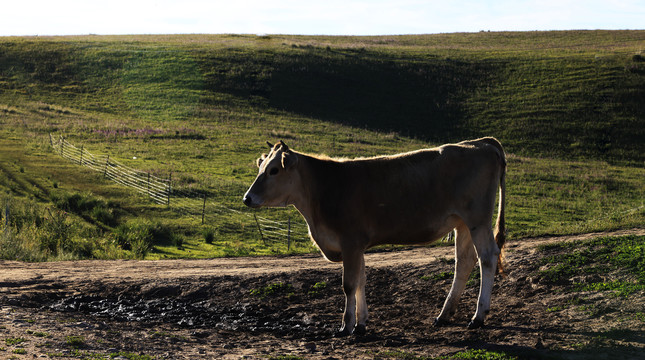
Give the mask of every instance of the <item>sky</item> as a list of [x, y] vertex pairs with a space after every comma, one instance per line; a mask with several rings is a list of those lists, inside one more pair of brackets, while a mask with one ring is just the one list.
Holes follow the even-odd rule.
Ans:
[[182, 0], [3, 0], [0, 9], [0, 36], [23, 35], [84, 35], [88, 34], [111, 35], [134, 34], [291, 34], [314, 35], [383, 35], [494, 31], [512, 31], [594, 29], [645, 29], [645, 0], [498, 0], [462, 1], [440, 0]]

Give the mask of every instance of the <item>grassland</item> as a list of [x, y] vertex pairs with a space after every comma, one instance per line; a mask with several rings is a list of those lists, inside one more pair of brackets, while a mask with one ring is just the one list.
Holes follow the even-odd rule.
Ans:
[[[371, 37], [258, 36], [245, 35], [109, 36], [0, 38], [0, 204], [14, 215], [4, 222], [4, 242], [27, 244], [1, 255], [30, 260], [83, 257], [128, 257], [135, 253], [119, 234], [142, 229], [146, 258], [224, 256], [285, 253], [286, 243], [264, 245], [248, 216], [232, 213], [210, 217], [204, 227], [198, 217], [182, 215], [64, 160], [51, 151], [48, 134], [61, 135], [95, 153], [107, 154], [125, 164], [166, 178], [172, 171], [173, 187], [205, 191], [224, 207], [245, 212], [239, 198], [255, 176], [254, 159], [265, 150], [265, 140], [282, 140], [302, 151], [354, 157], [397, 152], [480, 136], [499, 137], [509, 154], [507, 229], [511, 238], [639, 227], [644, 224], [645, 174], [645, 31], [579, 31], [570, 32], [490, 33]], [[267, 210], [260, 213], [268, 218], [301, 220], [294, 210]], [[212, 245], [204, 242], [204, 230], [215, 235]], [[312, 246], [300, 244], [293, 252], [313, 251]], [[73, 206], [80, 196], [85, 207]], [[55, 243], [42, 240], [59, 237]]]

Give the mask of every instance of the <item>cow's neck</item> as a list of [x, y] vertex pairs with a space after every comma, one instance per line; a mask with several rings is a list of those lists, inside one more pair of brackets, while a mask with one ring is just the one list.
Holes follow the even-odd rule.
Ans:
[[314, 223], [317, 212], [318, 195], [320, 187], [318, 183], [320, 179], [313, 174], [315, 167], [315, 162], [319, 161], [319, 160], [304, 154], [297, 153], [298, 157], [297, 169], [294, 169], [298, 172], [299, 182], [292, 196], [292, 203], [303, 216], [311, 228]]
[[332, 261], [341, 261], [338, 235], [325, 223], [325, 218], [321, 212], [320, 205], [322, 201], [321, 182], [325, 178], [316, 174], [322, 167], [332, 165], [329, 160], [323, 160], [315, 158], [302, 154], [298, 154], [298, 170], [300, 179], [300, 183], [292, 199], [292, 203], [303, 216], [308, 224], [309, 230], [311, 236], [325, 256]]

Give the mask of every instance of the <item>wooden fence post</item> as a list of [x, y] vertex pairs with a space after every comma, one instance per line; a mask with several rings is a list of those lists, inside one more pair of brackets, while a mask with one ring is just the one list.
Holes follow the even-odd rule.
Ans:
[[64, 138], [61, 134], [60, 139], [60, 156], [63, 157], [64, 142]]
[[259, 222], [256, 215], [254, 214], [253, 214], [257, 227], [257, 228], [259, 232], [264, 245], [266, 246], [267, 245], [262, 232], [261, 229]]
[[206, 199], [206, 194], [204, 194], [203, 199], [202, 217], [202, 226], [205, 222], [205, 215]]
[[167, 206], [171, 205], [170, 204], [170, 200], [172, 189], [171, 185], [172, 177], [172, 172], [170, 172], [168, 182], [168, 189]]
[[291, 243], [291, 219], [289, 215], [288, 220], [288, 230], [287, 234], [288, 246], [288, 251], [290, 251]]
[[82, 165], [83, 155], [83, 146], [82, 144], [80, 150], [80, 154], [79, 165], [83, 166]]
[[9, 203], [7, 202], [5, 210], [5, 231], [8, 231], [9, 225], [10, 210]]

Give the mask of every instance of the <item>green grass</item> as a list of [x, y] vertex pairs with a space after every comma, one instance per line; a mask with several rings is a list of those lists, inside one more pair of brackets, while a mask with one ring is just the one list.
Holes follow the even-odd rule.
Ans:
[[387, 351], [376, 353], [374, 359], [387, 359], [410, 360], [514, 360], [519, 359], [516, 357], [503, 352], [498, 352], [479, 349], [471, 349], [469, 350], [459, 352], [452, 355], [437, 357], [429, 357], [417, 355], [413, 353], [398, 351]]
[[294, 295], [293, 287], [291, 284], [281, 283], [274, 283], [258, 289], [251, 289], [250, 291], [251, 295], [261, 297], [259, 298], [264, 298], [268, 296], [281, 295], [285, 295], [285, 293], [288, 298]]
[[[77, 258], [142, 258], [151, 259], [282, 254], [287, 252], [286, 241], [263, 242], [251, 214], [282, 221], [290, 217], [301, 238], [306, 237], [301, 216], [293, 209], [248, 211], [239, 199], [256, 175], [255, 160], [265, 150], [265, 140], [285, 140], [290, 146], [301, 151], [353, 157], [395, 153], [478, 136], [496, 136], [509, 151], [507, 224], [510, 238], [640, 227], [645, 221], [644, 199], [645, 62], [640, 61], [645, 42], [645, 31], [574, 31], [560, 32], [449, 34], [416, 36], [346, 37], [222, 35], [37, 37], [0, 37], [0, 205], [23, 217], [19, 226], [14, 219], [0, 241], [19, 245], [1, 248], [0, 257], [35, 261]], [[200, 217], [177, 212], [57, 156], [49, 146], [49, 132], [97, 154], [109, 154], [112, 159], [165, 179], [171, 176], [175, 189], [205, 193], [210, 200], [204, 226]], [[175, 237], [156, 240], [136, 251], [118, 233], [135, 222], [160, 224]], [[291, 253], [316, 251], [304, 240], [292, 245]], [[222, 207], [243, 213], [216, 211]]]
[[[617, 296], [626, 297], [645, 290], [645, 236], [624, 236], [622, 237], [602, 237], [587, 241], [560, 243], [546, 245], [539, 247], [546, 255], [540, 262], [547, 267], [540, 271], [538, 276], [548, 282], [568, 284], [574, 276], [585, 275], [604, 275], [617, 270], [621, 272], [618, 279], [603, 279], [602, 276], [590, 277], [594, 280], [586, 281], [572, 285], [571, 290], [576, 291], [609, 291]], [[568, 250], [563, 253], [555, 255], [548, 255], [550, 250]]]
[[18, 338], [6, 338], [5, 340], [5, 344], [8, 345], [15, 345], [20, 344], [27, 341], [26, 339], [21, 337], [16, 337]]
[[151, 356], [143, 354], [137, 354], [129, 352], [119, 352], [117, 353], [113, 353], [109, 355], [111, 360], [112, 359], [119, 357], [121, 358], [125, 358], [129, 360], [152, 360], [155, 358]]
[[84, 337], [82, 336], [81, 336], [70, 335], [65, 337], [66, 344], [74, 348], [78, 348], [83, 347], [86, 345], [86, 341]]

